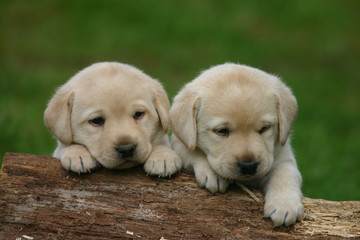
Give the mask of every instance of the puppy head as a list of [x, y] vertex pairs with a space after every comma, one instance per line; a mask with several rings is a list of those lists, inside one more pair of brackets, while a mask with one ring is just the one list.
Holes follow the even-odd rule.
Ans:
[[152, 149], [152, 143], [160, 141], [166, 132], [169, 124], [168, 113], [170, 107], [168, 98], [160, 83], [146, 75], [139, 70], [131, 66], [118, 63], [97, 63], [79, 72], [64, 85], [59, 88], [49, 103], [44, 115], [45, 124], [55, 137], [65, 145], [76, 144], [84, 145], [99, 163], [108, 168], [116, 168], [127, 162], [144, 163], [150, 154]]
[[179, 138], [191, 151], [197, 147], [205, 153], [211, 166], [215, 172], [224, 178], [240, 180], [248, 180], [262, 177], [268, 173], [273, 165], [275, 148], [283, 146], [286, 142], [297, 111], [297, 103], [291, 92], [278, 78], [256, 69], [236, 64], [225, 64], [208, 69], [192, 82], [186, 85], [182, 91], [175, 97], [173, 106], [170, 111], [171, 124], [174, 132]]

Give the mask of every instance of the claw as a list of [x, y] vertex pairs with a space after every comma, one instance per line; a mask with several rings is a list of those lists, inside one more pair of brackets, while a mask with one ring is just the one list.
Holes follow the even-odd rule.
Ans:
[[70, 162], [68, 170], [71, 170], [72, 160], [73, 159], [69, 158], [69, 162]]
[[270, 217], [278, 210], [276, 209], [274, 209], [269, 216]]
[[297, 219], [296, 219], [299, 223], [303, 218], [302, 214], [300, 214], [300, 211], [302, 210], [298, 210], [297, 215]]
[[81, 166], [82, 168], [82, 172], [85, 172], [83, 161], [81, 156], [79, 157], [80, 159]]
[[286, 221], [288, 214], [288, 212], [286, 212], [284, 219], [283, 225], [286, 225]]
[[[152, 169], [151, 167], [150, 171], [147, 172], [147, 176], [151, 175], [152, 172], [155, 166], [155, 162], [152, 163]], [[155, 175], [154, 173], [153, 175]], [[159, 175], [159, 177], [160, 177], [160, 176]]]

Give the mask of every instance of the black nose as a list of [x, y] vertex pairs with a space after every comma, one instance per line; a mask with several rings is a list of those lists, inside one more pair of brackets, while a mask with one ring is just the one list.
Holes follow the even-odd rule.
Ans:
[[242, 162], [238, 164], [240, 168], [241, 173], [244, 175], [254, 175], [256, 172], [256, 170], [258, 166], [258, 162], [250, 161], [252, 162]]
[[137, 145], [138, 144], [131, 143], [127, 143], [125, 144], [121, 144], [116, 146], [115, 148], [118, 153], [119, 153], [122, 158], [132, 158], [135, 152]]

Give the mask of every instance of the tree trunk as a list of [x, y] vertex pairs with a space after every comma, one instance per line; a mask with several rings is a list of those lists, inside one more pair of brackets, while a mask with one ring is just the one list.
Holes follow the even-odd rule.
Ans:
[[90, 174], [80, 175], [66, 172], [61, 166], [59, 160], [51, 157], [12, 153], [7, 153], [4, 158], [0, 182], [0, 239], [109, 239], [305, 239], [340, 239], [360, 237], [360, 202], [336, 202], [316, 199], [304, 198], [305, 218], [302, 222], [290, 227], [273, 228], [271, 220], [263, 218], [263, 197], [258, 191], [247, 192], [237, 186], [233, 186], [224, 194], [212, 194], [198, 187], [193, 176], [182, 172], [171, 178], [161, 178], [146, 176], [141, 167], [125, 170], [112, 170], [100, 169]]

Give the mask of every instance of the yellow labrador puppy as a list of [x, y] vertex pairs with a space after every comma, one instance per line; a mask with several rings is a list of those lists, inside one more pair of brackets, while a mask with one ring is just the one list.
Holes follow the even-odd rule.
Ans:
[[132, 66], [113, 62], [95, 63], [75, 75], [69, 81], [59, 88], [48, 104], [44, 114], [45, 124], [58, 141], [58, 146], [53, 155], [61, 160], [62, 165], [65, 169], [80, 173], [89, 172], [100, 164], [106, 168], [127, 168], [139, 164], [143, 164], [146, 172], [153, 175], [169, 176], [181, 169], [181, 159], [168, 147], [169, 143], [166, 133], [169, 125], [169, 119], [168, 112], [170, 108], [168, 97], [160, 83]]
[[254, 68], [242, 65], [228, 63], [217, 66], [205, 71], [181, 90], [175, 98], [170, 113], [170, 121], [174, 132], [172, 142], [173, 148], [183, 160], [183, 168], [194, 172], [198, 184], [212, 192], [224, 192], [232, 180], [255, 184], [264, 190], [265, 198], [264, 215], [271, 218], [275, 226], [290, 225], [303, 218], [303, 211], [301, 187], [302, 180], [290, 144], [289, 133], [297, 113], [297, 103], [289, 88], [276, 77]]

